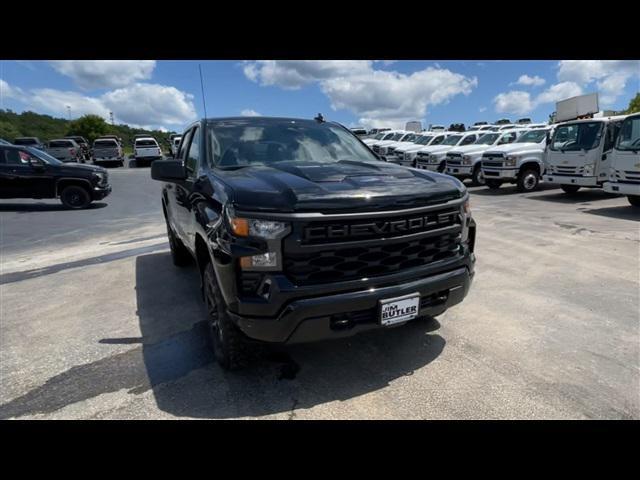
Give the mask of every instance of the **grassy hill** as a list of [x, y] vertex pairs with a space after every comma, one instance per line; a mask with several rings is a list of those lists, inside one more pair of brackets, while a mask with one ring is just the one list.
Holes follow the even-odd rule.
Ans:
[[[24, 136], [34, 136], [43, 141], [78, 133], [70, 130], [76, 122], [28, 111], [19, 114], [12, 111], [0, 109], [0, 138], [10, 142], [17, 137]], [[176, 132], [163, 132], [156, 130], [146, 130], [138, 128], [133, 128], [127, 125], [110, 125], [104, 121], [105, 134], [115, 134], [123, 139], [125, 150], [130, 152], [134, 134], [148, 134], [157, 139], [163, 149], [167, 149], [167, 143], [170, 134]], [[94, 138], [88, 138], [90, 142]]]

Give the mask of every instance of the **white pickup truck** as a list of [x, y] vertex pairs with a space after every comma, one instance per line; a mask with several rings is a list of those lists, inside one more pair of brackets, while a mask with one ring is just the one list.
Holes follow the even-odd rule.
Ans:
[[497, 189], [504, 183], [516, 183], [518, 191], [524, 192], [533, 191], [538, 187], [541, 178], [545, 171], [545, 155], [547, 140], [551, 132], [551, 128], [529, 130], [522, 134], [512, 143], [489, 148], [482, 154], [481, 173], [488, 187], [492, 189]]
[[385, 147], [400, 141], [409, 135], [413, 135], [412, 132], [401, 131], [397, 131], [386, 139], [369, 145], [373, 152], [379, 155], [384, 155], [382, 152]]
[[143, 162], [149, 164], [155, 160], [162, 159], [162, 151], [157, 141], [152, 137], [140, 137], [135, 139], [134, 148], [134, 155], [136, 166], [140, 166]]
[[395, 154], [394, 158], [386, 160], [391, 162], [406, 166], [415, 167], [415, 160], [418, 151], [422, 148], [432, 144], [437, 145], [442, 143], [446, 139], [446, 135], [433, 132], [423, 132], [418, 134], [414, 142], [397, 148], [395, 150]]
[[381, 157], [388, 162], [394, 162], [399, 159], [396, 154], [396, 149], [409, 146], [415, 145], [415, 141], [419, 138], [419, 134], [415, 133], [406, 133], [399, 141], [384, 145], [385, 146], [380, 146], [379, 152], [378, 152]]
[[450, 133], [444, 141], [439, 145], [429, 145], [418, 150], [416, 158], [416, 168], [429, 170], [433, 171], [444, 172], [446, 168], [446, 153], [457, 146], [463, 146], [472, 144], [476, 142], [482, 134], [475, 131], [462, 133]]
[[393, 130], [389, 130], [387, 131], [379, 132], [372, 137], [368, 138], [362, 140], [365, 144], [371, 148], [374, 144], [391, 139], [397, 131]]
[[496, 132], [491, 131], [487, 133], [479, 132], [480, 136], [477, 141], [470, 145], [456, 147], [451, 149], [447, 152], [446, 163], [446, 173], [460, 179], [471, 178], [474, 185], [480, 185], [484, 183], [484, 177], [482, 176], [481, 163], [483, 153], [487, 150], [505, 144], [513, 143], [524, 130], [511, 130]]
[[614, 146], [609, 174], [609, 180], [603, 183], [603, 187], [605, 191], [618, 194], [626, 195], [630, 204], [636, 207], [640, 207], [640, 112], [627, 117], [622, 124]]

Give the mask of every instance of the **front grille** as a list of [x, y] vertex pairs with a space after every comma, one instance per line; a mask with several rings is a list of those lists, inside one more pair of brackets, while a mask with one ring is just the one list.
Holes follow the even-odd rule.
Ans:
[[579, 174], [582, 172], [577, 168], [579, 167], [567, 166], [555, 166], [554, 170], [556, 174], [561, 175], [574, 175]]
[[503, 154], [495, 153], [486, 153], [482, 155], [482, 159], [485, 160], [503, 160], [504, 157]]
[[482, 167], [497, 167], [499, 168], [503, 166], [503, 164], [502, 162], [490, 161], [484, 161], [483, 159], [482, 163]]
[[[343, 238], [325, 238], [302, 241], [304, 228], [318, 223], [295, 227], [294, 235], [285, 241], [283, 266], [285, 274], [295, 285], [308, 285], [383, 276], [426, 265], [430, 263], [454, 257], [460, 252], [461, 218], [456, 208], [449, 208], [422, 215], [427, 219], [422, 227], [407, 232], [385, 233], [371, 233]], [[419, 217], [415, 215], [394, 217], [384, 220], [391, 223]], [[340, 228], [347, 228], [346, 233], [352, 233], [348, 228], [350, 224], [364, 224], [362, 220], [340, 223]], [[336, 222], [325, 222], [325, 226], [335, 226]], [[336, 231], [327, 228], [327, 232]], [[340, 243], [327, 243], [329, 241]]]

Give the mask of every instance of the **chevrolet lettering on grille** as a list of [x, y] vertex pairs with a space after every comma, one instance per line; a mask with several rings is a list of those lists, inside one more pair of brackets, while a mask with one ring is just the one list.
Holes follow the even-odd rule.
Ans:
[[359, 224], [329, 225], [321, 225], [305, 227], [303, 237], [304, 241], [314, 241], [328, 239], [343, 239], [353, 237], [375, 237], [396, 234], [405, 234], [414, 233], [429, 227], [446, 224], [450, 224], [455, 222], [457, 215], [455, 212], [445, 212], [433, 215], [426, 215], [407, 219], [403, 219], [391, 221], [385, 221], [371, 222]]

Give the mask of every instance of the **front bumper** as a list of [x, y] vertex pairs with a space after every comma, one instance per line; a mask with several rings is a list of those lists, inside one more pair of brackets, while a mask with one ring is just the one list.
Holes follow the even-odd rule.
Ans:
[[415, 168], [428, 170], [431, 171], [437, 172], [439, 165], [438, 163], [429, 163], [422, 161], [418, 161]]
[[640, 196], [640, 184], [623, 183], [617, 182], [612, 182], [608, 181], [603, 184], [603, 189], [607, 192], [616, 194], [625, 195]]
[[452, 165], [454, 166], [447, 165], [445, 170], [447, 174], [459, 178], [464, 178], [471, 177], [473, 172], [473, 166]]
[[544, 174], [544, 181], [546, 182], [563, 185], [572, 185], [590, 187], [596, 187], [600, 185], [597, 180], [597, 177], [593, 176], [588, 177], [584, 176], [554, 175], [556, 174]]
[[107, 196], [111, 193], [112, 189], [111, 185], [107, 185], [105, 186], [94, 186], [94, 187], [92, 191], [92, 200], [100, 200], [106, 197]]
[[507, 168], [485, 167], [481, 167], [483, 174], [486, 179], [505, 179], [514, 180], [517, 178], [518, 168]]

